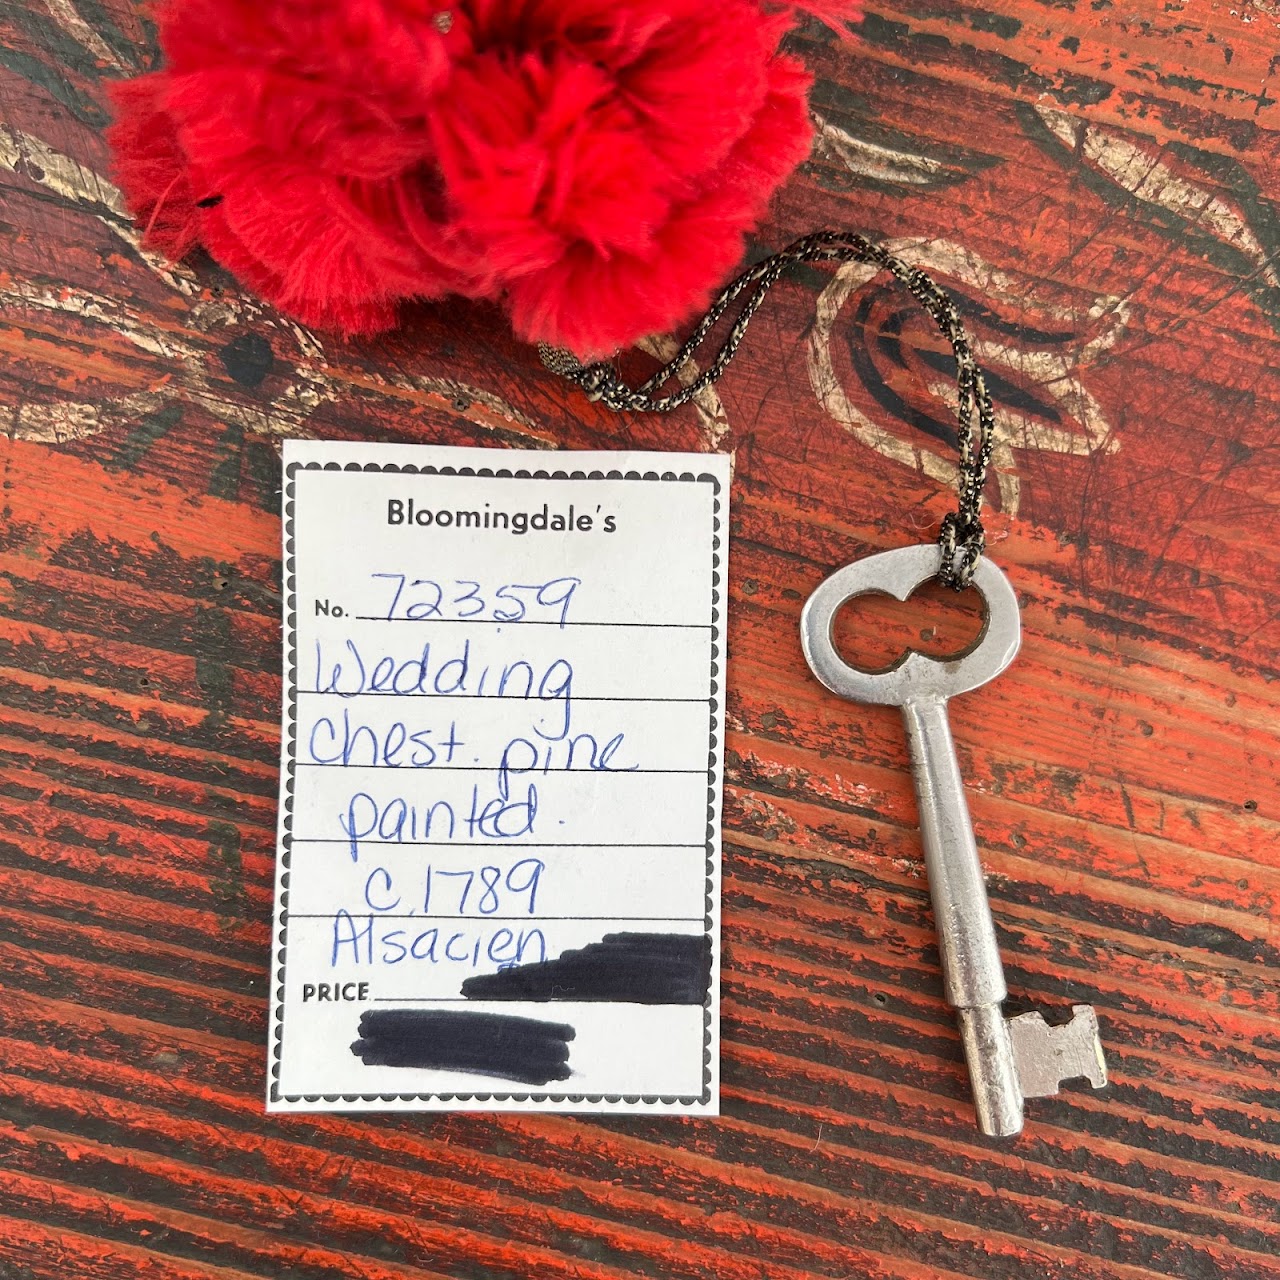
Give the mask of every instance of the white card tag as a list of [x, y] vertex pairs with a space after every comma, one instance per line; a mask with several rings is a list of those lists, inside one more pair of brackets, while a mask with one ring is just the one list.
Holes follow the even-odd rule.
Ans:
[[538, 452], [286, 441], [284, 448], [285, 673], [268, 1110], [519, 1110], [717, 1113], [720, 829], [728, 458], [715, 455]]

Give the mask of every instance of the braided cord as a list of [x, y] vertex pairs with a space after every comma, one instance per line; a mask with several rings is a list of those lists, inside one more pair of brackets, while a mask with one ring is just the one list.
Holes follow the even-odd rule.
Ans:
[[[607, 362], [582, 364], [571, 353], [542, 344], [538, 349], [545, 367], [577, 384], [589, 398], [617, 411], [668, 412], [689, 402], [720, 378], [736, 354], [750, 322], [771, 287], [794, 264], [819, 261], [862, 262], [892, 274], [907, 287], [952, 346], [958, 368], [958, 507], [944, 517], [938, 541], [943, 553], [939, 580], [958, 591], [968, 586], [986, 544], [980, 513], [982, 494], [994, 444], [994, 420], [990, 395], [954, 301], [925, 273], [890, 254], [880, 246], [858, 234], [826, 231], [808, 235], [745, 271], [723, 289], [678, 352], [646, 381], [634, 388], [622, 382]], [[658, 394], [689, 362], [728, 309], [746, 293], [746, 298], [714, 358], [694, 379], [667, 394]]]

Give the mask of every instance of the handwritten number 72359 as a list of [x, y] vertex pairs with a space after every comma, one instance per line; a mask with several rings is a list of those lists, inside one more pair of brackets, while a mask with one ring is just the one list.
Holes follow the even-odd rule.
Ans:
[[554, 622], [563, 628], [567, 623], [571, 599], [581, 580], [575, 577], [561, 577], [542, 583], [508, 584], [489, 590], [482, 583], [465, 579], [440, 580], [420, 579], [410, 580], [405, 573], [373, 573], [370, 577], [388, 582], [392, 592], [387, 608], [373, 616], [385, 620], [480, 620], [511, 623], [530, 621]]

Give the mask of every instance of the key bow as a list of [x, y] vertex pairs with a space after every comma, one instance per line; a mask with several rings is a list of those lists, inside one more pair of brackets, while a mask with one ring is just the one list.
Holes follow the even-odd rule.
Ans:
[[896, 705], [937, 697], [948, 698], [984, 685], [1007, 667], [1017, 653], [1021, 639], [1017, 599], [1007, 578], [988, 558], [978, 561], [971, 581], [984, 600], [983, 628], [973, 646], [957, 657], [941, 661], [910, 650], [889, 669], [879, 672], [866, 672], [847, 663], [836, 649], [831, 635], [836, 614], [849, 599], [880, 591], [905, 602], [916, 589], [937, 575], [942, 561], [942, 550], [935, 545], [920, 545], [887, 551], [859, 560], [833, 573], [814, 590], [801, 613], [801, 641], [806, 660], [821, 683], [840, 697], [867, 704]]

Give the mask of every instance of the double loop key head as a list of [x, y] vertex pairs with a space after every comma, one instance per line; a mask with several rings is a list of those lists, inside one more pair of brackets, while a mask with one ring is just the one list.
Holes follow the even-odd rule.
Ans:
[[979, 637], [966, 652], [942, 662], [912, 650], [885, 671], [868, 672], [848, 664], [833, 645], [833, 625], [839, 609], [854, 597], [879, 592], [905, 602], [915, 590], [936, 576], [942, 553], [934, 544], [895, 549], [865, 558], [838, 570], [819, 585], [805, 605], [801, 625], [802, 646], [809, 665], [819, 680], [838, 696], [860, 703], [902, 706], [910, 702], [945, 700], [976, 688], [995, 678], [1014, 660], [1021, 640], [1017, 599], [1006, 576], [988, 559], [978, 561], [971, 583], [984, 599], [984, 619]]

